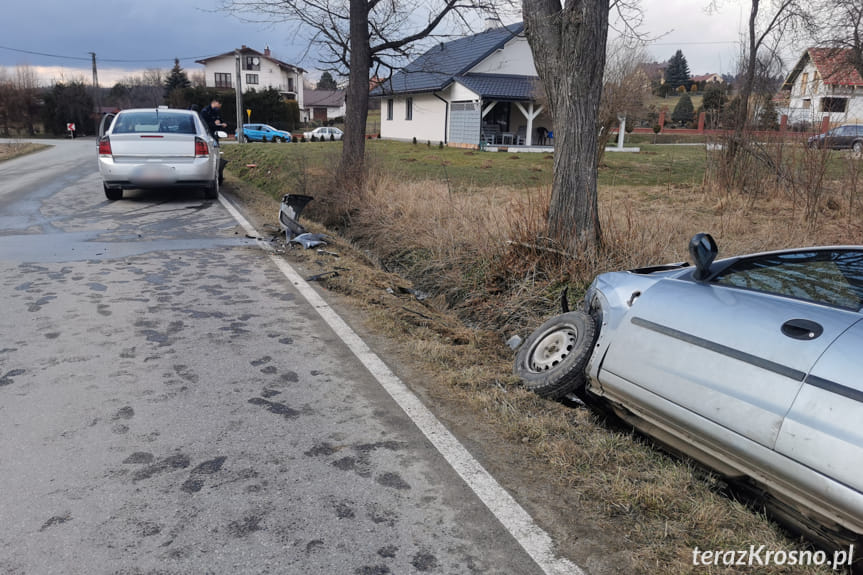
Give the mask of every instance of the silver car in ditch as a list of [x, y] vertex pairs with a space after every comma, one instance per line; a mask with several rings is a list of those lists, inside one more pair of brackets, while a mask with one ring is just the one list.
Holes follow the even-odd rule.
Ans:
[[863, 544], [863, 301], [863, 246], [815, 247], [755, 254], [714, 261], [718, 248], [708, 234], [694, 236], [689, 247], [695, 266], [684, 263], [598, 275], [587, 291], [583, 310], [569, 311], [551, 319], [527, 338], [518, 351], [515, 369], [528, 387], [545, 396], [559, 398], [575, 391], [613, 409], [622, 419], [675, 450], [685, 453], [726, 476], [759, 489], [777, 517], [825, 545]]
[[[198, 114], [193, 111], [160, 107], [145, 109], [130, 109], [103, 117], [98, 148], [98, 162], [106, 197], [110, 200], [122, 199], [123, 189], [136, 188], [158, 188], [191, 187], [203, 189], [207, 198], [218, 197], [221, 155], [217, 140], [208, 130]], [[223, 132], [217, 132], [217, 137], [227, 137]]]

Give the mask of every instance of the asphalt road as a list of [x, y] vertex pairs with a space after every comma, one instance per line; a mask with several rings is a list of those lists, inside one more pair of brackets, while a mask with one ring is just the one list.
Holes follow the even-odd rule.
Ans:
[[299, 574], [474, 573], [530, 574], [543, 572], [502, 524], [263, 251], [246, 238], [224, 206], [195, 192], [133, 192], [117, 203], [105, 200], [96, 166], [95, 140], [59, 141], [52, 149], [0, 164], [0, 500], [0, 572], [7, 574], [99, 573], [295, 573]]

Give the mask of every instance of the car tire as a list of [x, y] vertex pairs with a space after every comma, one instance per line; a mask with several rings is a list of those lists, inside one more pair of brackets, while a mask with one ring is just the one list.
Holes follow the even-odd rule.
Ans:
[[276, 143], [280, 143], [284, 140], [281, 137], [277, 136], [274, 137], [274, 142]]
[[581, 311], [572, 311], [551, 318], [534, 331], [525, 341], [518, 351], [515, 362], [514, 371], [522, 380], [525, 387], [543, 397], [557, 399], [582, 388], [586, 384], [585, 368], [590, 357], [598, 334], [596, 323], [590, 315]]
[[250, 141], [249, 137], [244, 135], [242, 139], [244, 143], [249, 143]]
[[855, 141], [852, 146], [852, 149], [855, 154], [860, 155], [863, 151], [863, 141]]
[[103, 187], [106, 198], [111, 201], [122, 200], [123, 192], [122, 188], [115, 188], [117, 189], [110, 188], [103, 184]]
[[219, 183], [220, 185], [218, 175], [215, 180], [208, 186], [204, 190], [204, 195], [205, 199], [217, 199], [220, 187]]

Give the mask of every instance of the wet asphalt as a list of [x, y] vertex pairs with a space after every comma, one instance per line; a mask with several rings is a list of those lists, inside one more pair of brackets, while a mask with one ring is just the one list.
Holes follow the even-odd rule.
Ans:
[[0, 574], [100, 573], [329, 574], [476, 573], [529, 574], [541, 572], [259, 248], [245, 238], [223, 206], [195, 191], [128, 192], [123, 201], [106, 202], [96, 168], [96, 140], [58, 141], [52, 149], [0, 164]]

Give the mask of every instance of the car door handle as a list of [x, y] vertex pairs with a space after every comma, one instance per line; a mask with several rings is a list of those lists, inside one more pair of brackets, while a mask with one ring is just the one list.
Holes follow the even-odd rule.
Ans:
[[823, 327], [819, 324], [813, 321], [804, 319], [791, 319], [782, 325], [781, 330], [784, 335], [793, 339], [804, 340], [813, 340], [820, 336], [823, 332]]

